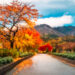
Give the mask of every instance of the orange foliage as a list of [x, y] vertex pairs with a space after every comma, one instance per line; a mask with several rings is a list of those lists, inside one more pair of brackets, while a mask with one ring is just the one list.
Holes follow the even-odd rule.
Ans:
[[31, 48], [36, 48], [40, 45], [41, 45], [43, 41], [40, 39], [40, 34], [35, 30], [34, 30], [27, 28], [20, 28], [20, 29], [17, 33], [15, 39], [15, 43], [14, 47], [16, 47], [23, 50], [24, 49], [27, 47], [30, 49]]
[[[10, 43], [10, 47], [13, 48], [15, 40], [15, 36], [18, 35], [15, 33], [19, 32], [19, 26], [20, 28], [19, 23], [25, 21], [23, 22], [27, 23], [28, 26], [32, 28], [34, 27], [35, 23], [31, 21], [32, 18], [35, 19], [38, 17], [38, 10], [34, 8], [34, 5], [22, 3], [17, 0], [13, 0], [12, 4], [11, 2], [10, 5], [0, 5], [0, 26], [4, 28], [0, 30], [0, 38], [1, 36], [0, 40], [3, 40], [1, 39], [6, 40]], [[7, 32], [3, 30], [4, 29], [8, 30], [7, 31]], [[15, 30], [13, 30], [14, 28], [15, 26]], [[20, 34], [21, 33], [22, 35], [21, 31], [20, 33], [17, 34]]]
[[[6, 28], [7, 27], [6, 24], [11, 24], [13, 21], [14, 25], [19, 22], [22, 21], [26, 21], [30, 26], [31, 24], [29, 23], [33, 23], [29, 20], [33, 17], [33, 18], [37, 18], [38, 16], [38, 10], [33, 8], [35, 6], [33, 5], [23, 4], [19, 2], [18, 1], [18, 0], [14, 1], [10, 4], [11, 5], [0, 6], [0, 21], [2, 21], [2, 25], [1, 23], [2, 27], [4, 24]], [[3, 9], [4, 9], [4, 10], [3, 11]]]

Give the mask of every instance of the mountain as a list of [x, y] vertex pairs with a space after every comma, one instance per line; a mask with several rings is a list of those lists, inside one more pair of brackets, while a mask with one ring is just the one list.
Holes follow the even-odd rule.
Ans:
[[59, 27], [53, 28], [53, 29], [66, 35], [75, 35], [75, 26], [61, 26], [63, 27]]
[[63, 36], [65, 35], [61, 33], [50, 27], [50, 26], [46, 24], [43, 24], [35, 26], [35, 29], [42, 35], [49, 35], [49, 34], [53, 36]]

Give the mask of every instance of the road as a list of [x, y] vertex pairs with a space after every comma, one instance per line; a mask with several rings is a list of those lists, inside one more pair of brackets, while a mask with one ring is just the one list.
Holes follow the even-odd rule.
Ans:
[[33, 58], [28, 59], [17, 65], [17, 66], [7, 73], [4, 75], [75, 75], [75, 68], [63, 63], [49, 55], [45, 54], [39, 54], [32, 57]]

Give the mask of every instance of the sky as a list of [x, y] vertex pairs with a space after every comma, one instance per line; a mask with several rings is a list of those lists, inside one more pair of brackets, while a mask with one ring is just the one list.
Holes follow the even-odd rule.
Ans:
[[[33, 3], [38, 10], [40, 12], [38, 13], [44, 16], [40, 18], [38, 18], [38, 19], [36, 23], [36, 24], [40, 25], [38, 24], [47, 24], [51, 26], [51, 27], [66, 26], [70, 26], [68, 25], [73, 26], [75, 26], [75, 0], [19, 0], [25, 2], [30, 2], [32, 5]], [[4, 3], [2, 4], [7, 3], [8, 3], [12, 1], [13, 0], [0, 0], [0, 3]]]

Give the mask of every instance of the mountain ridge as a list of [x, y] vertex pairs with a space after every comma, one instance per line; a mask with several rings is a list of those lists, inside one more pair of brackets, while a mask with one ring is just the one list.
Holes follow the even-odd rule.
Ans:
[[75, 26], [63, 26], [61, 27], [57, 27], [53, 28], [53, 29], [66, 35], [75, 35]]
[[62, 37], [63, 36], [71, 35], [75, 35], [75, 26], [68, 26], [56, 27], [52, 28], [50, 25], [44, 24], [39, 24], [41, 25], [36, 25], [35, 28], [41, 35], [48, 35], [49, 34], [58, 36]]
[[58, 36], [62, 37], [60, 36], [64, 36], [64, 34], [57, 31], [48, 25], [46, 24], [43, 24], [35, 26], [35, 29], [42, 35], [48, 35], [49, 34]]

